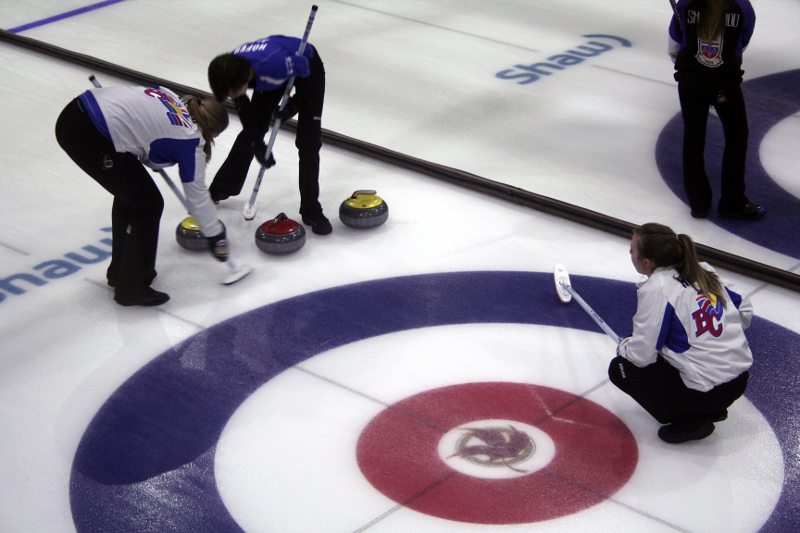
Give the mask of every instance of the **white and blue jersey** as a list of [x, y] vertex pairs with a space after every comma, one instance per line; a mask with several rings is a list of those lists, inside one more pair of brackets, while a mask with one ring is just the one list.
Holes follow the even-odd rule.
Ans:
[[[632, 336], [622, 340], [617, 353], [641, 368], [655, 362], [659, 354], [678, 370], [685, 385], [694, 390], [707, 391], [740, 375], [752, 365], [753, 358], [744, 331], [749, 326], [752, 316], [752, 307], [748, 299], [739, 294], [729, 285], [724, 286], [726, 305], [715, 297], [709, 298], [681, 279], [674, 268], [658, 268], [639, 287], [637, 292], [638, 304], [633, 323]], [[705, 269], [715, 272], [709, 264], [701, 263]]]
[[[298, 38], [280, 35], [273, 35], [259, 40], [243, 44], [231, 52], [249, 61], [255, 74], [255, 90], [266, 92], [275, 90], [283, 86], [291, 75], [286, 62], [286, 58], [297, 54], [302, 40]], [[307, 44], [303, 54], [306, 58], [311, 59], [314, 55], [313, 45]]]
[[190, 213], [206, 236], [218, 235], [223, 229], [205, 185], [206, 157], [204, 150], [205, 141], [184, 103], [177, 95], [163, 87], [109, 87], [88, 90], [79, 96], [80, 100], [98, 131], [113, 144], [117, 152], [134, 154], [142, 164], [156, 170], [177, 164]]

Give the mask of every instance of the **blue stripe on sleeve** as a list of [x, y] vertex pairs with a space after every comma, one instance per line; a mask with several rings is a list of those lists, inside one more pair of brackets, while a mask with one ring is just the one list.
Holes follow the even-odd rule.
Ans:
[[113, 140], [104, 116], [94, 96], [91, 91], [87, 90], [79, 96], [79, 100], [88, 114], [92, 122], [100, 133], [110, 142], [113, 144]]
[[658, 337], [656, 349], [660, 351], [663, 346], [664, 346], [677, 353], [682, 353], [690, 348], [687, 332], [678, 318], [674, 308], [671, 304], [667, 304], [665, 309], [660, 332]]
[[186, 139], [176, 139], [162, 138], [154, 141], [150, 144], [149, 158], [153, 163], [160, 164], [172, 164], [177, 163], [179, 166], [179, 174], [182, 182], [187, 183], [194, 181], [196, 169], [195, 157], [196, 149], [200, 142], [200, 138]]
[[739, 308], [742, 301], [742, 296], [726, 287], [725, 288], [725, 289], [728, 294], [730, 299], [734, 305], [737, 309]]

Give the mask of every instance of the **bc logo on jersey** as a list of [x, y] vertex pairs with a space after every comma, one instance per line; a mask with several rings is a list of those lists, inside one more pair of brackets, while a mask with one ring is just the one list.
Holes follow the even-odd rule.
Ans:
[[722, 319], [724, 309], [721, 301], [714, 294], [709, 298], [703, 294], [699, 294], [696, 299], [698, 309], [692, 313], [696, 326], [696, 336], [698, 337], [706, 333], [710, 333], [714, 337], [718, 337], [722, 334], [723, 328], [721, 323], [717, 323]]
[[145, 94], [159, 100], [167, 109], [167, 116], [171, 124], [187, 128], [191, 128], [193, 123], [191, 116], [186, 108], [184, 103], [174, 98], [170, 95], [156, 88], [146, 88]]

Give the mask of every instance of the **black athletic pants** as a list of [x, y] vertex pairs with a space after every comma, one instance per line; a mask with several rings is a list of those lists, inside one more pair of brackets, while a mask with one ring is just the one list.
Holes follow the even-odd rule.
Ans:
[[112, 143], [99, 133], [76, 97], [60, 114], [55, 127], [56, 138], [59, 144], [75, 163], [114, 196], [112, 211], [112, 260], [107, 272], [109, 283], [113, 285], [117, 296], [133, 296], [150, 286], [156, 275], [155, 265], [160, 221], [164, 205], [163, 198], [151, 176], [133, 154], [116, 152]]
[[[298, 124], [295, 144], [298, 150], [299, 164], [300, 214], [312, 217], [322, 213], [322, 208], [319, 202], [319, 172], [321, 141], [321, 120], [325, 90], [325, 70], [317, 50], [310, 61], [311, 73], [308, 77], [295, 79], [295, 94], [294, 98], [299, 110], [297, 118]], [[225, 161], [216, 174], [209, 188], [212, 198], [218, 200], [239, 194], [244, 184], [253, 156], [250, 147], [251, 142], [264, 138], [268, 130], [271, 116], [277, 108], [286, 87], [281, 88], [268, 92], [254, 91], [252, 101], [246, 103], [246, 98], [237, 104], [243, 129], [237, 137]]]
[[702, 211], [710, 209], [712, 205], [712, 192], [706, 172], [704, 157], [709, 107], [713, 105], [722, 124], [725, 142], [721, 170], [721, 194], [718, 206], [720, 210], [740, 210], [748, 201], [745, 195], [745, 168], [748, 137], [749, 133], [745, 105], [739, 80], [722, 84], [710, 84], [692, 79], [678, 82], [678, 90], [684, 127], [683, 134], [683, 182], [691, 209]]
[[723, 413], [737, 399], [744, 393], [749, 376], [747, 372], [706, 392], [690, 389], [682, 381], [679, 371], [660, 356], [652, 365], [640, 368], [626, 359], [618, 356], [611, 360], [608, 371], [611, 382], [636, 401], [661, 424], [671, 423], [688, 428], [698, 427], [708, 421], [712, 421]]

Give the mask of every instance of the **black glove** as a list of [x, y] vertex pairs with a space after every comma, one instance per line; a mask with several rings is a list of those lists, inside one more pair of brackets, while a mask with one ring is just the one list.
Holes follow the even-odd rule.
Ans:
[[250, 148], [257, 161], [265, 168], [270, 168], [276, 164], [275, 160], [271, 153], [270, 154], [267, 160], [266, 155], [267, 148], [263, 140], [257, 140], [250, 143]]
[[299, 111], [294, 98], [289, 98], [286, 104], [282, 110], [278, 109], [277, 108], [274, 114], [274, 117], [284, 123], [296, 115]]
[[285, 57], [285, 61], [287, 70], [287, 76], [296, 76], [301, 78], [308, 77], [312, 71], [308, 60], [309, 59], [302, 55], [297, 54]]
[[229, 249], [225, 228], [221, 233], [215, 236], [207, 237], [208, 246], [211, 253], [218, 261], [223, 262], [228, 261]]

